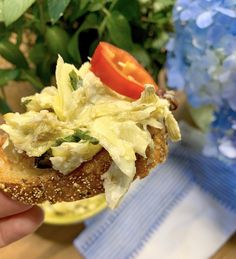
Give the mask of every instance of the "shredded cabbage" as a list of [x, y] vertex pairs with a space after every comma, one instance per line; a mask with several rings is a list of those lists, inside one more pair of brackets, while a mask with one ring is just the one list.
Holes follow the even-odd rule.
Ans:
[[[175, 141], [181, 139], [178, 125], [169, 109], [169, 102], [157, 96], [153, 85], [146, 85], [140, 98], [134, 101], [113, 91], [102, 83], [100, 79], [93, 74], [90, 70], [90, 62], [85, 63], [78, 71], [73, 65], [65, 63], [59, 55], [56, 70], [56, 78], [57, 88], [53, 86], [45, 88], [42, 92], [22, 99], [27, 108], [27, 112], [22, 114], [14, 113], [9, 113], [4, 116], [6, 123], [0, 127], [8, 133], [11, 140], [19, 151], [24, 151], [30, 156], [39, 156], [51, 148], [52, 154], [51, 161], [54, 169], [59, 170], [61, 173], [66, 174], [72, 171], [85, 161], [89, 160], [102, 148], [106, 149], [109, 153], [113, 160], [113, 165], [103, 177], [106, 196], [107, 201], [110, 207], [114, 208], [127, 191], [131, 182], [133, 181], [136, 171], [135, 164], [137, 154], [146, 157], [146, 150], [148, 146], [153, 147], [153, 141], [148, 130], [148, 125], [160, 129], [166, 127], [171, 139]], [[55, 144], [58, 138], [65, 137], [74, 133], [77, 130], [82, 130], [87, 132], [100, 142], [96, 145], [83, 141], [77, 143], [65, 142], [56, 147]], [[73, 76], [78, 76], [80, 80], [80, 87], [76, 88], [72, 86], [70, 74], [73, 70]]]

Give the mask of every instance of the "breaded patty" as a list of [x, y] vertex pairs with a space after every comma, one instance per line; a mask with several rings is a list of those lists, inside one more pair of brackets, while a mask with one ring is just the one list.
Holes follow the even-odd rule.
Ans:
[[[74, 201], [91, 197], [104, 192], [103, 183], [101, 176], [108, 170], [112, 163], [112, 159], [107, 151], [103, 149], [94, 156], [92, 160], [85, 162], [79, 167], [68, 175], [64, 175], [52, 169], [39, 169], [34, 167], [34, 158], [30, 158], [23, 154], [19, 154], [8, 149], [6, 151], [0, 148], [0, 189], [9, 194], [14, 199], [27, 204], [39, 204], [45, 201], [49, 201], [53, 203], [65, 201]], [[164, 129], [163, 130], [151, 128], [150, 132], [154, 141], [154, 149], [148, 148], [146, 153], [147, 159], [137, 155], [136, 166], [136, 177], [142, 178], [148, 175], [149, 171], [158, 164], [166, 160], [167, 152], [167, 135]], [[2, 134], [1, 139], [2, 145], [4, 141], [4, 137]]]

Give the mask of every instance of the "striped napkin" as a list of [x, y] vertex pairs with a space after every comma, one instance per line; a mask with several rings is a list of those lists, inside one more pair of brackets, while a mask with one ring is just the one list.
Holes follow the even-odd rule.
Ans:
[[121, 259], [126, 258], [149, 259], [183, 259], [188, 258], [195, 259], [208, 258], [218, 250], [236, 230], [236, 169], [227, 166], [216, 159], [211, 159], [203, 156], [200, 151], [204, 138], [199, 132], [185, 127], [189, 139], [171, 148], [168, 160], [165, 164], [159, 166], [147, 177], [143, 181], [137, 180], [117, 210], [107, 210], [86, 222], [87, 227], [74, 241], [75, 246], [87, 259]]

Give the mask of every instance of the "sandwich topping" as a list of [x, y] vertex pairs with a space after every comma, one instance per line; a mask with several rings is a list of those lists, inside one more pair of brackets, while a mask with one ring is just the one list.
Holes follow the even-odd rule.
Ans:
[[153, 141], [147, 127], [152, 127], [160, 129], [165, 128], [171, 140], [176, 141], [180, 139], [179, 127], [170, 110], [170, 102], [156, 94], [156, 86], [146, 83], [140, 97], [135, 100], [118, 93], [103, 83], [92, 71], [90, 62], [86, 62], [78, 69], [70, 64], [65, 63], [59, 55], [56, 68], [56, 86], [50, 86], [43, 89], [41, 93], [22, 98], [22, 102], [26, 108], [26, 112], [22, 114], [16, 113], [9, 113], [4, 115], [5, 123], [0, 128], [7, 132], [10, 140], [18, 152], [25, 152], [28, 156], [36, 158], [38, 162], [45, 158], [53, 168], [63, 174], [68, 174], [78, 167], [84, 162], [90, 160], [103, 148], [108, 151], [113, 161], [111, 168], [103, 175], [105, 192], [108, 204], [112, 208], [116, 206], [121, 198], [126, 192], [136, 173], [135, 163], [137, 154], [146, 157], [147, 147], [153, 148]]

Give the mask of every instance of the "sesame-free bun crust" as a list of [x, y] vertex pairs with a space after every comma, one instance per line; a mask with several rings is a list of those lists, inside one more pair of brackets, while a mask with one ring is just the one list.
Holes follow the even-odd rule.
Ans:
[[[104, 149], [94, 156], [92, 160], [84, 163], [70, 174], [64, 175], [52, 169], [38, 169], [34, 167], [34, 159], [28, 157], [24, 154], [19, 154], [12, 151], [6, 151], [1, 147], [4, 141], [4, 135], [0, 135], [0, 188], [14, 199], [22, 202], [26, 204], [39, 204], [45, 201], [49, 201], [53, 203], [64, 201], [73, 201], [91, 197], [104, 192], [103, 183], [101, 177], [109, 168], [112, 162], [112, 160], [108, 152]], [[167, 153], [167, 138], [165, 130], [161, 130], [152, 128], [150, 130], [155, 146], [154, 150], [147, 148], [147, 158], [145, 159], [137, 154], [136, 167], [136, 177], [144, 178], [152, 168], [166, 159]]]

